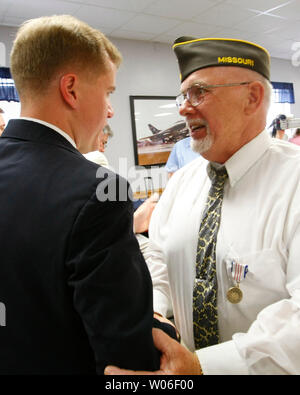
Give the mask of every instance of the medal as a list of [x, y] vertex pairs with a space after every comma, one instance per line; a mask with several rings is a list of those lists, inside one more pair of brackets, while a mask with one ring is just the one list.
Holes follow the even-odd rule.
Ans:
[[230, 288], [227, 293], [227, 298], [229, 302], [233, 304], [237, 304], [240, 303], [243, 298], [243, 293], [240, 288], [240, 283], [246, 276], [248, 272], [248, 268], [247, 264], [246, 266], [237, 262], [233, 261], [232, 260], [231, 269], [232, 277], [236, 283], [236, 285]]
[[237, 286], [230, 288], [227, 293], [227, 299], [228, 299], [230, 303], [235, 304], [240, 303], [243, 297], [243, 294], [240, 288], [238, 283]]

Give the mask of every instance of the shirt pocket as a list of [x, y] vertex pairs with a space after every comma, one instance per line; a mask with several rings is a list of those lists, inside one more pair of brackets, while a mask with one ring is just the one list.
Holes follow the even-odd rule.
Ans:
[[242, 255], [231, 259], [230, 258], [226, 259], [226, 268], [228, 279], [230, 286], [236, 285], [236, 284], [232, 276], [232, 261], [236, 261], [244, 266], [248, 266], [246, 276], [240, 283], [240, 287], [244, 295], [243, 300], [251, 304], [253, 303], [265, 306], [278, 300], [288, 297], [288, 293], [286, 289], [286, 258], [276, 251], [271, 249], [266, 249], [254, 252], [246, 255]]

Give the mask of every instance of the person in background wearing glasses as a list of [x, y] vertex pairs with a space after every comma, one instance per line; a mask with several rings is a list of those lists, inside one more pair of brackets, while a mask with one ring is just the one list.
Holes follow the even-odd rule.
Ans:
[[[256, 44], [234, 39], [199, 39], [192, 37], [181, 37], [173, 43], [181, 74], [181, 93], [177, 98], [177, 104], [190, 129], [193, 149], [202, 156], [176, 172], [171, 178], [152, 215], [149, 232], [150, 239], [147, 263], [151, 270], [154, 283], [154, 310], [166, 318], [169, 310], [173, 311], [176, 325], [181, 335], [182, 345], [171, 341], [159, 330], [154, 330], [154, 341], [162, 353], [160, 370], [155, 374], [300, 374], [300, 204], [300, 150], [298, 146], [271, 137], [265, 128], [271, 94], [270, 75], [270, 56], [265, 49]], [[221, 208], [212, 220], [205, 207], [212, 190], [219, 197], [213, 202], [221, 202]], [[213, 189], [209, 174], [220, 171], [223, 175], [222, 195], [220, 184]], [[104, 374], [142, 374], [108, 366]], [[212, 246], [207, 240], [216, 223], [220, 224]], [[207, 245], [213, 252], [198, 260]], [[213, 293], [215, 305], [202, 302]], [[194, 294], [203, 281], [203, 293]], [[202, 217], [211, 219], [203, 228]], [[198, 268], [205, 271], [199, 277]], [[194, 314], [199, 307], [201, 314]]]
[[113, 136], [113, 132], [109, 125], [107, 124], [100, 132], [98, 138], [97, 146], [97, 150], [86, 153], [86, 154], [83, 155], [89, 160], [105, 167], [109, 167], [109, 163], [108, 160], [104, 154], [106, 147], [107, 147], [108, 139], [112, 137]]
[[4, 114], [4, 112], [2, 108], [0, 108], [0, 136], [1, 136], [5, 128], [6, 124], [4, 118], [2, 114]]

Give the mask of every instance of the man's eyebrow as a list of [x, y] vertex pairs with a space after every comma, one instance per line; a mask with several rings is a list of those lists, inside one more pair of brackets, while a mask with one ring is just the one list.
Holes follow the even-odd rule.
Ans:
[[191, 85], [191, 86], [196, 85], [202, 86], [206, 86], [211, 85], [203, 81], [196, 81], [198, 80], [194, 81]]

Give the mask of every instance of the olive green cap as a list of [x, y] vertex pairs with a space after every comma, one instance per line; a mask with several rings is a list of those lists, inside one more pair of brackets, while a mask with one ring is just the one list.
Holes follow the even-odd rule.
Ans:
[[234, 66], [249, 69], [259, 73], [270, 81], [270, 55], [268, 51], [261, 46], [251, 42], [241, 40], [220, 38], [198, 38], [185, 36], [177, 39], [174, 43], [173, 48], [177, 57], [181, 74], [181, 82], [185, 80], [190, 74], [200, 69], [215, 66]]

